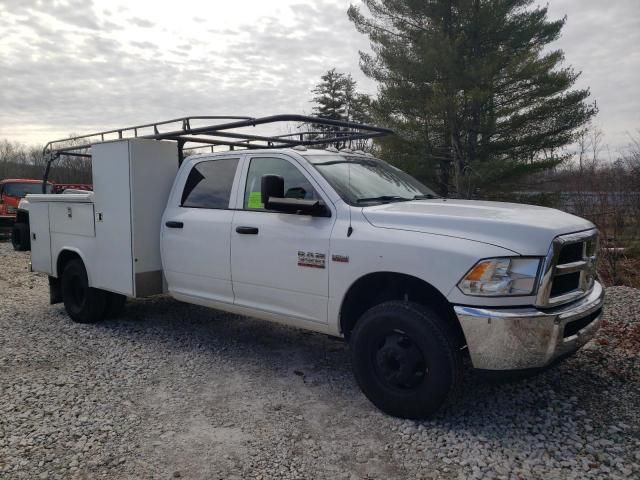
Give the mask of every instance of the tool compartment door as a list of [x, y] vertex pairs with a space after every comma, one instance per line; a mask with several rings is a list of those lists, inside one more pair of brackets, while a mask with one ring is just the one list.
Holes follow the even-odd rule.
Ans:
[[129, 161], [129, 144], [126, 140], [93, 145], [92, 150], [92, 168], [94, 191], [96, 250], [92, 274], [93, 281], [91, 286], [134, 297], [131, 216], [130, 176]]
[[32, 202], [29, 207], [29, 218], [31, 242], [31, 255], [32, 271], [43, 272], [52, 275], [51, 247], [50, 236], [49, 213], [49, 202]]
[[50, 222], [51, 232], [92, 237], [95, 236], [94, 217], [94, 211], [93, 204], [89, 203], [65, 203], [51, 202], [49, 208]]

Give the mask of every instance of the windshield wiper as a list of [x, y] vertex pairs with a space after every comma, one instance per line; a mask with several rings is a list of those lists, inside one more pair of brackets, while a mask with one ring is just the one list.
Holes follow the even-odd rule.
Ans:
[[383, 202], [391, 202], [406, 201], [410, 201], [411, 199], [399, 196], [389, 195], [381, 195], [383, 196], [361, 198], [357, 199], [357, 203], [372, 202], [378, 201]]

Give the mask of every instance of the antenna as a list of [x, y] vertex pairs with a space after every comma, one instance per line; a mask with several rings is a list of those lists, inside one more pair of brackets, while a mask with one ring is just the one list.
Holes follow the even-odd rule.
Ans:
[[[348, 239], [352, 234], [353, 232], [352, 221], [352, 216], [351, 205], [348, 205], [349, 211], [349, 225], [347, 231], [347, 235]], [[347, 158], [348, 176], [348, 183], [350, 187], [351, 179], [350, 171], [351, 167], [350, 162]]]

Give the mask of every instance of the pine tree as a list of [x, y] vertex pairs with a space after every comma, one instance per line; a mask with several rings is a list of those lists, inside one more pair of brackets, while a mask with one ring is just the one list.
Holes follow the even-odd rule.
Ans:
[[[313, 108], [314, 115], [322, 118], [336, 120], [345, 120], [346, 112], [345, 74], [336, 72], [335, 68], [330, 70], [325, 74], [321, 76], [321, 81], [312, 91], [315, 95], [312, 100], [316, 104]], [[317, 127], [322, 129], [322, 125]], [[330, 128], [325, 126], [324, 128]]]
[[352, 78], [351, 74], [346, 74], [344, 78], [345, 120], [360, 123], [370, 123], [370, 116], [369, 112], [371, 103], [368, 95], [357, 92], [357, 82]]
[[382, 156], [408, 170], [419, 178], [436, 184], [444, 195], [470, 196], [478, 189], [498, 189], [523, 175], [555, 166], [567, 157], [563, 150], [597, 112], [596, 105], [587, 103], [589, 89], [572, 89], [579, 74], [563, 64], [564, 56], [562, 50], [549, 50], [548, 45], [559, 37], [566, 19], [548, 21], [545, 7], [532, 7], [533, 0], [363, 0], [370, 14], [365, 16], [357, 7], [350, 7], [348, 14], [358, 31], [369, 36], [374, 54], [361, 53], [361, 66], [365, 74], [379, 82], [379, 95], [372, 107], [379, 121], [391, 127], [399, 134], [380, 142]]
[[[312, 91], [315, 95], [312, 101], [316, 104], [313, 108], [313, 114], [321, 118], [364, 123], [369, 121], [369, 113], [370, 100], [368, 96], [357, 92], [357, 83], [351, 75], [337, 72], [335, 68], [321, 76], [321, 81]], [[325, 135], [337, 133], [345, 128], [322, 125], [314, 125], [314, 129]], [[359, 144], [358, 148], [364, 146]]]

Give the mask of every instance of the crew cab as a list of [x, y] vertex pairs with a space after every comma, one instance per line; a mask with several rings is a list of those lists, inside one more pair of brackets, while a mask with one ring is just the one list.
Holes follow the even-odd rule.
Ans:
[[463, 358], [468, 357], [473, 368], [494, 372], [538, 370], [576, 351], [593, 337], [600, 323], [604, 294], [595, 272], [598, 232], [590, 221], [553, 209], [527, 205], [442, 198], [408, 174], [363, 152], [332, 148], [315, 149], [300, 145], [205, 153], [189, 156], [178, 166], [180, 142], [135, 138], [92, 144], [94, 192], [63, 195], [29, 195], [32, 242], [32, 269], [49, 275], [52, 303], [63, 302], [70, 317], [77, 322], [94, 322], [121, 312], [125, 299], [166, 293], [178, 300], [341, 337], [350, 343], [355, 378], [365, 395], [384, 412], [407, 418], [425, 418], [445, 404], [460, 383]]

